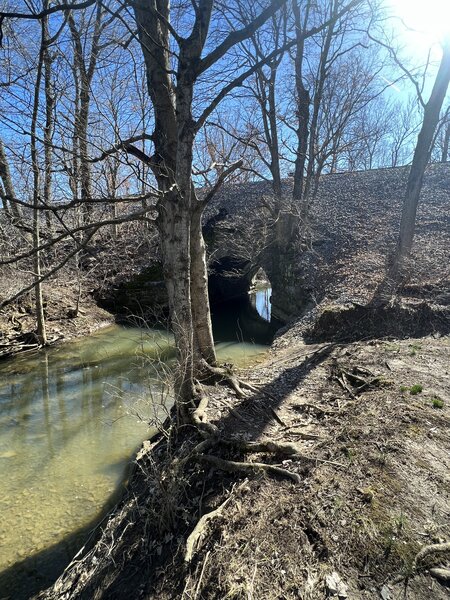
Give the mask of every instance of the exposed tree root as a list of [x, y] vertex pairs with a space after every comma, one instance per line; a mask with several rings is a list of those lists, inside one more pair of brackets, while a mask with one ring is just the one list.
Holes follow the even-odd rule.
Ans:
[[203, 359], [201, 362], [202, 367], [210, 374], [213, 375], [221, 381], [225, 381], [235, 392], [239, 398], [247, 398], [247, 393], [243, 390], [246, 389], [255, 393], [259, 392], [258, 388], [247, 382], [239, 380], [232, 372], [230, 368], [213, 366]]
[[441, 582], [449, 586], [450, 582], [450, 569], [440, 568], [431, 568], [430, 570], [430, 574]]
[[[450, 542], [435, 544], [424, 546], [417, 554], [414, 559], [412, 567], [412, 576], [418, 573], [420, 565], [426, 557], [436, 554], [450, 553]], [[434, 577], [445, 583], [450, 583], [450, 570], [448, 569], [435, 567], [430, 569], [430, 574]], [[400, 575], [391, 582], [395, 585], [410, 578]]]
[[199, 549], [206, 534], [208, 523], [212, 520], [220, 516], [226, 506], [231, 501], [231, 495], [216, 509], [202, 516], [199, 520], [194, 529], [187, 539], [186, 544], [186, 549], [184, 559], [185, 563], [190, 563], [194, 555]]
[[447, 543], [436, 544], [425, 546], [418, 552], [414, 560], [413, 565], [414, 570], [417, 570], [418, 565], [424, 560], [424, 558], [432, 554], [440, 554], [450, 552], [450, 542], [445, 542]]
[[299, 449], [295, 444], [287, 443], [279, 443], [269, 440], [257, 442], [254, 442], [236, 439], [237, 440], [222, 439], [217, 442], [228, 447], [233, 447], [244, 452], [251, 453], [267, 453], [289, 455], [299, 455]]
[[193, 423], [199, 430], [203, 434], [212, 436], [216, 436], [218, 432], [217, 427], [211, 423], [208, 422], [207, 417], [206, 411], [208, 403], [208, 399], [207, 395], [203, 393], [202, 389], [200, 384], [197, 384], [197, 389], [199, 393], [200, 399], [195, 409], [191, 411], [191, 418]]
[[209, 463], [222, 471], [235, 473], [237, 472], [249, 474], [257, 471], [261, 471], [293, 480], [296, 483], [300, 483], [302, 479], [298, 474], [277, 466], [261, 463], [240, 462], [222, 459], [212, 455], [199, 455], [198, 460]]

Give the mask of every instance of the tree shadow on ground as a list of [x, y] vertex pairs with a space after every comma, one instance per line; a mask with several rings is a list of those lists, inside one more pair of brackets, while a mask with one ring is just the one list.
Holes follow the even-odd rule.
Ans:
[[293, 366], [282, 370], [275, 378], [252, 395], [233, 404], [233, 408], [240, 413], [250, 416], [252, 420], [246, 424], [238, 421], [232, 413], [220, 420], [219, 426], [226, 432], [232, 431], [234, 435], [240, 433], [250, 434], [255, 438], [261, 435], [268, 425], [272, 424], [276, 418], [273, 413], [283, 402], [289, 394], [296, 390], [308, 375], [328, 358], [336, 346], [333, 342], [325, 344], [315, 344], [302, 346], [300, 351], [289, 356], [289, 364], [298, 363]]

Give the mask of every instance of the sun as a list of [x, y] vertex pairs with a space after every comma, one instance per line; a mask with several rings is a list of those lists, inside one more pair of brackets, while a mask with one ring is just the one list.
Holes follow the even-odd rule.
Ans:
[[391, 14], [396, 16], [403, 20], [406, 26], [425, 36], [435, 42], [442, 42], [450, 33], [450, 0], [389, 0], [387, 2], [391, 9]]

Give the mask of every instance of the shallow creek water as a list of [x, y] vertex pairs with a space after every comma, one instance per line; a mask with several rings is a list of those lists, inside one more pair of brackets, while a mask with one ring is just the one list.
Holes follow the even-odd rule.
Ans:
[[[173, 361], [174, 353], [171, 336], [163, 331], [113, 326], [94, 335], [38, 354], [18, 357], [0, 365], [0, 597], [23, 598], [49, 584], [71, 558], [86, 533], [118, 497], [131, 456], [143, 440], [151, 434], [149, 422], [170, 404], [162, 380], [163, 367]], [[213, 317], [219, 359], [244, 366], [264, 353], [273, 331], [266, 312], [257, 314], [257, 298], [250, 298], [220, 308]], [[255, 294], [268, 294], [263, 289]]]

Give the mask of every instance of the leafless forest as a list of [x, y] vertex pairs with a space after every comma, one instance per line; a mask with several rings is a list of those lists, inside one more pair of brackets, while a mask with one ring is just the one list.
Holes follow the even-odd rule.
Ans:
[[[394, 373], [409, 391], [408, 368], [419, 378], [420, 368], [391, 360], [373, 340], [395, 338], [403, 350], [409, 338], [443, 335], [448, 353], [449, 313], [450, 103], [450, 34], [411, 46], [412, 33], [389, 0], [175, 0], [87, 0], [70, 2], [3, 0], [0, 9], [0, 358], [39, 350], [93, 331], [119, 314], [141, 320], [163, 316], [174, 338], [178, 363], [170, 383], [175, 403], [153, 455], [143, 453], [137, 495], [144, 504], [143, 481], [183, 481], [171, 500], [189, 514], [196, 499], [185, 490], [201, 481], [200, 469], [224, 473], [232, 503], [234, 545], [245, 484], [226, 479], [237, 473], [243, 477], [256, 472], [282, 479], [280, 504], [285, 513], [266, 517], [282, 523], [292, 499], [284, 481], [312, 481], [310, 491], [322, 487], [312, 471], [313, 463], [340, 468], [366, 434], [358, 398], [367, 393], [367, 402], [382, 399], [367, 412], [379, 454], [390, 453], [380, 422], [395, 436], [394, 415], [388, 389]], [[176, 508], [150, 531], [158, 542], [142, 547], [143, 533], [134, 529], [129, 544], [141, 561], [147, 551], [157, 565], [131, 588], [135, 598], [397, 598], [388, 586], [414, 579], [427, 553], [448, 553], [448, 537], [440, 514], [433, 548], [423, 555], [409, 532], [404, 555], [394, 547], [401, 530], [373, 533], [365, 520], [367, 561], [358, 551], [358, 532], [351, 530], [347, 547], [328, 537], [330, 518], [311, 526], [313, 500], [304, 496], [306, 514], [298, 516], [306, 549], [300, 572], [288, 559], [287, 575], [270, 589], [270, 577], [247, 574], [233, 579], [219, 548], [209, 545], [193, 560], [208, 529], [200, 508], [196, 526]], [[271, 281], [273, 313], [286, 323], [274, 342], [271, 366], [247, 375], [218, 360], [211, 321], [211, 300], [217, 301], [228, 283], [246, 294], [260, 268]], [[123, 598], [131, 568], [120, 541], [112, 554], [121, 566], [116, 571], [92, 550], [45, 598]], [[325, 577], [319, 563], [334, 552], [357, 559], [348, 574], [350, 593], [339, 575], [340, 563]], [[442, 356], [428, 408], [447, 407], [448, 373]], [[292, 435], [296, 384], [307, 399], [306, 434]], [[356, 485], [358, 502], [376, 508], [372, 483], [358, 485], [346, 474], [342, 479], [343, 497]], [[105, 536], [125, 535], [132, 508], [124, 503]], [[227, 503], [215, 478], [209, 509], [221, 512]], [[393, 538], [383, 569], [373, 556], [382, 553], [377, 535]], [[438, 347], [426, 337], [427, 385]], [[353, 517], [342, 510], [336, 530], [340, 540]], [[183, 590], [164, 571], [174, 555], [174, 574], [183, 573]], [[448, 562], [434, 565], [436, 580], [449, 582]], [[411, 598], [430, 598], [421, 579]], [[182, 541], [169, 547], [161, 541], [178, 531]], [[382, 504], [390, 503], [391, 481], [386, 477]], [[405, 500], [426, 511], [413, 493], [404, 492]], [[356, 584], [358, 570], [377, 588]], [[297, 370], [286, 376], [289, 347]], [[328, 434], [335, 442], [332, 454], [321, 442]], [[328, 494], [333, 477], [327, 472], [322, 483]], [[306, 455], [304, 470], [290, 457]], [[256, 487], [255, 502], [263, 507], [261, 487]], [[226, 418], [217, 407], [222, 401], [231, 411]], [[164, 508], [164, 499], [155, 492], [154, 504]], [[267, 421], [269, 411], [284, 435]], [[319, 490], [318, 511], [327, 511]], [[367, 455], [360, 474], [371, 471]], [[219, 566], [206, 565], [212, 551]], [[243, 550], [243, 563], [250, 565], [252, 558]], [[436, 419], [431, 408], [423, 419]], [[287, 553], [295, 552], [289, 537]], [[434, 598], [445, 597], [440, 586]], [[420, 452], [416, 439], [412, 454]], [[216, 576], [220, 592], [213, 591]]]

